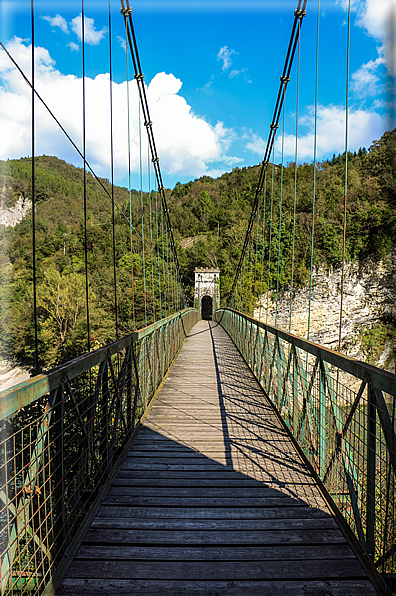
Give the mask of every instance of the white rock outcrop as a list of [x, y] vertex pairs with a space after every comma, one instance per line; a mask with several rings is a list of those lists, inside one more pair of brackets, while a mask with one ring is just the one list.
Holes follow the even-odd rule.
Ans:
[[23, 219], [27, 213], [31, 210], [32, 206], [32, 200], [20, 196], [15, 203], [14, 207], [4, 208], [0, 208], [0, 225], [9, 226], [13, 227]]
[[[366, 360], [361, 344], [361, 332], [371, 328], [387, 314], [396, 318], [396, 249], [394, 249], [385, 261], [368, 258], [358, 263], [347, 263], [345, 268], [341, 346], [343, 353], [360, 360]], [[341, 270], [326, 271], [323, 267], [313, 273], [309, 340], [333, 350], [338, 349], [340, 313]], [[273, 326], [289, 331], [290, 305], [292, 309], [291, 326], [290, 332], [303, 338], [307, 338], [309, 301], [309, 287], [296, 289], [291, 306], [290, 289], [278, 297], [278, 304], [276, 309], [276, 297], [274, 293], [269, 295], [267, 312], [267, 295], [263, 295], [254, 312], [254, 317]], [[392, 348], [386, 345], [376, 365], [384, 367]], [[386, 367], [393, 372], [395, 366], [394, 362], [388, 362]]]

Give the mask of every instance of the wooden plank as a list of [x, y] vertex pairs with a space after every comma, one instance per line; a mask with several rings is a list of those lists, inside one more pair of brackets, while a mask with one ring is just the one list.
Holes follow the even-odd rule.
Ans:
[[347, 559], [354, 558], [354, 553], [348, 544], [335, 544], [308, 546], [303, 545], [293, 546], [288, 545], [280, 546], [276, 545], [268, 546], [182, 546], [169, 546], [165, 547], [158, 544], [153, 546], [109, 545], [103, 546], [99, 545], [83, 544], [76, 555], [76, 559], [95, 560], [102, 559], [115, 560], [158, 560], [175, 561], [179, 560], [204, 561], [215, 561], [266, 560], [270, 561], [283, 560], [310, 560], [315, 561], [325, 559]]
[[[270, 509], [241, 508], [237, 509], [203, 508], [182, 507], [178, 508], [164, 507], [140, 507], [132, 508], [116, 506], [107, 506], [103, 505], [93, 525], [102, 523], [102, 519], [110, 520], [119, 519], [123, 525], [129, 523], [131, 528], [142, 519], [151, 519], [158, 527], [157, 517], [165, 526], [170, 518], [172, 526], [183, 527], [183, 523], [178, 520], [190, 520], [191, 524], [196, 524], [197, 529], [213, 528], [234, 529], [233, 521], [237, 521], [235, 529], [243, 529], [243, 523], [246, 523], [246, 527], [252, 529], [294, 529], [302, 527], [307, 528], [333, 528], [337, 527], [336, 523], [333, 518], [317, 508], [310, 516], [307, 507], [289, 507]], [[213, 520], [219, 523], [214, 524]]]
[[[128, 495], [120, 496], [115, 496], [107, 495], [103, 505], [108, 505], [113, 503], [118, 505], [122, 504], [129, 507], [142, 506], [141, 505], [159, 507], [170, 506], [175, 507], [184, 506], [187, 504], [193, 507], [222, 507], [222, 508], [246, 506], [246, 501], [242, 498], [230, 498], [224, 499], [221, 497], [191, 497], [187, 499], [183, 497], [151, 496], [132, 496]], [[249, 506], [254, 508], [263, 507], [304, 506], [307, 502], [303, 500], [295, 500], [285, 495], [280, 497], [258, 498], [253, 497], [249, 499]]]
[[102, 529], [94, 527], [89, 530], [83, 543], [104, 543], [108, 545], [116, 543], [124, 545], [128, 544], [187, 545], [239, 545], [243, 544], [256, 545], [304, 544], [317, 545], [333, 543], [346, 543], [344, 539], [337, 528], [312, 530], [313, 529], [293, 529], [289, 528], [283, 531], [269, 530], [265, 531], [245, 530], [232, 531], [228, 530], [198, 530], [191, 522], [189, 529], [183, 530], [178, 528], [162, 530], [156, 529], [141, 529], [137, 532], [135, 528], [130, 530], [111, 528]]
[[[127, 487], [147, 487], [151, 486], [156, 487], [195, 487], [200, 488], [204, 487], [213, 488], [217, 488], [221, 487], [228, 488], [233, 487], [238, 489], [248, 487], [257, 488], [258, 481], [248, 477], [236, 478], [223, 478], [209, 479], [204, 476], [203, 478], [192, 478], [188, 477], [171, 479], [167, 477], [163, 478], [159, 478], [153, 474], [149, 474], [144, 478], [131, 477], [126, 470], [122, 475], [120, 473], [115, 479], [112, 486], [115, 487], [120, 486]], [[312, 483], [307, 482], [305, 483], [300, 483], [299, 486], [312, 486]], [[268, 486], [264, 487], [260, 487], [262, 491]]]
[[201, 562], [183, 561], [179, 562], [173, 561], [156, 561], [154, 565], [149, 561], [125, 561], [99, 560], [94, 562], [75, 559], [68, 573], [68, 577], [92, 578], [136, 579], [157, 578], [161, 580], [168, 579], [182, 579], [186, 578], [200, 580], [246, 580], [251, 579], [255, 580], [313, 578], [363, 578], [365, 574], [359, 562], [355, 559], [320, 560], [320, 565], [315, 565], [310, 561], [301, 560], [297, 561], [273, 561], [269, 564], [265, 561], [222, 561], [220, 566], [218, 562], [208, 561]]
[[60, 596], [97, 596], [97, 594], [125, 594], [129, 595], [162, 596], [214, 596], [257, 596], [261, 594], [267, 596], [375, 596], [376, 592], [369, 581], [360, 579], [327, 580], [296, 580], [228, 581], [211, 580], [213, 581], [165, 580], [159, 579], [155, 580], [145, 579], [141, 580], [129, 579], [90, 579], [88, 584], [86, 579], [66, 577], [57, 593]]
[[250, 502], [251, 499], [259, 497], [264, 498], [279, 498], [279, 490], [273, 488], [263, 487], [222, 487], [218, 488], [208, 487], [169, 487], [163, 486], [159, 487], [149, 486], [150, 487], [116, 486], [113, 485], [108, 492], [108, 497], [143, 497], [148, 496], [155, 497], [159, 497], [163, 496], [167, 498], [176, 497], [185, 498], [189, 500], [192, 498], [209, 498], [224, 499], [223, 507], [226, 507], [225, 502], [232, 498], [242, 498], [249, 501], [249, 506], [254, 506], [254, 502]]
[[[144, 468], [136, 469], [120, 469], [119, 476], [127, 474], [132, 478], [156, 477], [157, 478], [197, 478], [218, 479], [227, 478], [231, 479], [235, 477], [237, 473], [233, 469], [224, 467], [224, 469], [218, 468], [214, 470], [208, 470], [206, 467], [202, 470], [196, 468], [188, 470], [189, 471], [168, 469], [160, 470], [145, 466]], [[311, 478], [308, 472], [305, 475], [300, 477], [300, 483], [302, 478], [310, 479]], [[273, 478], [273, 474], [268, 474], [269, 478]], [[264, 480], [265, 474], [263, 471], [262, 480]], [[245, 477], [252, 480], [253, 479], [246, 475]], [[292, 475], [294, 482], [295, 480], [295, 475]], [[286, 479], [286, 472], [283, 478]]]

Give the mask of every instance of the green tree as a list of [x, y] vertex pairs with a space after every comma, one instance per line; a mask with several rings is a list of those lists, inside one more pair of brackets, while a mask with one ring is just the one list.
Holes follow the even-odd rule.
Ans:
[[[86, 289], [84, 276], [74, 273], [62, 275], [56, 270], [50, 269], [45, 274], [37, 289], [37, 305], [40, 315], [40, 340], [45, 352], [46, 365], [53, 365], [75, 353], [77, 348], [82, 348], [86, 329]], [[92, 305], [94, 297], [90, 290], [89, 299]]]

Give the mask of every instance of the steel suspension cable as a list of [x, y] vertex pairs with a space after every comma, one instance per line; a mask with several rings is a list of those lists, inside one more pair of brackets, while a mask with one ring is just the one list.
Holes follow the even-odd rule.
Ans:
[[35, 91], [35, 33], [34, 10], [34, 0], [31, 0], [31, 25], [32, 47], [31, 59], [32, 77], [31, 117], [32, 135], [31, 139], [32, 161], [31, 175], [32, 197], [32, 248], [33, 286], [33, 313], [34, 335], [34, 363], [35, 373], [39, 374], [40, 369], [39, 364], [38, 335], [37, 297], [37, 282], [36, 259], [36, 220], [35, 181]]
[[150, 170], [151, 164], [150, 166], [149, 148], [147, 153], [148, 159], [147, 167], [148, 169], [148, 182], [149, 204], [149, 214], [150, 236], [151, 260], [151, 278], [152, 290], [153, 312], [153, 321], [156, 322], [155, 294], [154, 285], [154, 275], [153, 252], [153, 244], [152, 221], [152, 200]]
[[[292, 323], [292, 312], [294, 288], [293, 286], [294, 282], [294, 270], [295, 248], [296, 222], [297, 185], [298, 154], [298, 135], [299, 113], [299, 92], [300, 70], [300, 60], [301, 40], [300, 35], [298, 40], [297, 61], [297, 70], [296, 93], [296, 122], [295, 145], [295, 161], [294, 184], [293, 211], [293, 221], [292, 244], [292, 256], [291, 271], [290, 294], [289, 321], [289, 332], [290, 334]], [[297, 26], [301, 27], [301, 20]]]
[[116, 328], [116, 339], [119, 339], [118, 320], [117, 282], [116, 257], [115, 219], [114, 196], [114, 155], [113, 132], [113, 91], [112, 86], [113, 86], [112, 63], [112, 36], [111, 13], [111, 0], [108, 0], [108, 8], [109, 12], [108, 16], [109, 28], [109, 71], [110, 93], [110, 138], [111, 160], [111, 192], [112, 214], [112, 225], [113, 247], [113, 267], [114, 289], [115, 326]]
[[[264, 261], [264, 253], [265, 243], [264, 245], [265, 237], [266, 215], [266, 198], [267, 176], [267, 169], [266, 172], [264, 181], [263, 200], [263, 212], [262, 235], [262, 245], [261, 266], [261, 270], [260, 293], [260, 303], [262, 306], [263, 286]], [[261, 319], [261, 308], [260, 310], [260, 321]]]
[[262, 189], [266, 171], [274, 142], [277, 129], [288, 82], [290, 81], [290, 74], [301, 28], [297, 26], [298, 21], [302, 19], [306, 14], [305, 8], [308, 0], [304, 0], [301, 8], [301, 0], [298, 0], [298, 4], [294, 14], [295, 16], [286, 57], [282, 76], [281, 76], [279, 89], [272, 121], [270, 125], [270, 131], [261, 167], [253, 206], [250, 217], [243, 247], [235, 276], [228, 303], [230, 304], [232, 297], [246, 252], [253, 226], [254, 218], [256, 214], [260, 193]]
[[258, 261], [257, 256], [259, 239], [259, 235], [260, 213], [260, 203], [259, 201], [257, 210], [256, 227], [256, 232], [255, 253], [255, 268], [254, 289], [254, 293], [256, 296], [257, 292], [257, 267]]
[[283, 107], [282, 122], [282, 131], [281, 154], [281, 169], [280, 192], [279, 215], [279, 224], [278, 247], [277, 277], [276, 288], [276, 298], [275, 321], [275, 327], [277, 327], [278, 307], [279, 282], [280, 270], [280, 263], [281, 241], [282, 212], [283, 186], [283, 172], [284, 150], [285, 124], [285, 103]]
[[315, 90], [314, 135], [314, 148], [313, 171], [313, 187], [312, 210], [312, 221], [311, 244], [310, 271], [309, 299], [308, 312], [307, 337], [308, 341], [310, 337], [311, 308], [312, 296], [312, 284], [313, 264], [314, 244], [315, 222], [315, 210], [316, 188], [316, 174], [317, 152], [317, 123], [318, 101], [318, 87], [319, 53], [319, 35], [320, 13], [320, 0], [318, 0], [317, 22], [316, 41], [316, 54], [315, 77]]
[[155, 192], [155, 197], [156, 219], [156, 241], [157, 241], [156, 245], [157, 253], [158, 275], [158, 285], [159, 299], [160, 319], [162, 319], [162, 304], [161, 281], [161, 272], [159, 252], [159, 243], [158, 220], [158, 194], [159, 193]]
[[[137, 83], [144, 120], [144, 126], [146, 127], [149, 143], [151, 156], [157, 181], [158, 189], [158, 193], [160, 194], [163, 214], [165, 218], [169, 236], [170, 248], [174, 256], [175, 261], [177, 264], [177, 274], [180, 281], [180, 287], [183, 288], [183, 286], [178, 258], [172, 230], [160, 166], [152, 127], [144, 82], [144, 76], [141, 67], [139, 55], [132, 17], [132, 10], [129, 4], [129, 0], [121, 0], [121, 12], [124, 17], [124, 21], [127, 33], [128, 43], [135, 72], [135, 78]], [[183, 301], [185, 304], [185, 295], [183, 289]]]
[[347, 61], [346, 84], [346, 106], [345, 129], [345, 172], [344, 195], [344, 206], [343, 229], [343, 252], [342, 261], [341, 284], [340, 310], [339, 329], [339, 334], [338, 351], [341, 352], [342, 325], [343, 309], [344, 280], [345, 276], [345, 256], [346, 234], [347, 199], [348, 166], [348, 126], [349, 104], [349, 73], [350, 51], [350, 32], [351, 10], [351, 0], [349, 0], [348, 9], [348, 21], [347, 44]]
[[252, 285], [253, 279], [253, 251], [254, 235], [252, 232], [251, 237], [250, 260], [250, 267], [249, 286], [250, 290], [249, 293], [250, 297], [249, 304], [249, 308], [248, 312], [250, 312], [251, 308], [251, 304], [253, 304], [253, 289]]
[[134, 290], [134, 275], [133, 252], [132, 216], [132, 203], [131, 180], [131, 154], [130, 145], [131, 141], [130, 128], [130, 107], [129, 84], [129, 56], [126, 50], [126, 65], [127, 87], [127, 126], [128, 148], [128, 180], [129, 202], [129, 209], [130, 239], [131, 268], [131, 281], [132, 303], [133, 329], [134, 331], [136, 330]]
[[272, 173], [271, 180], [271, 195], [270, 218], [269, 242], [268, 257], [268, 264], [267, 287], [267, 298], [266, 319], [266, 325], [268, 322], [269, 296], [270, 280], [271, 251], [272, 233], [273, 209], [274, 185], [274, 151], [273, 153]]
[[138, 122], [139, 144], [139, 161], [140, 183], [140, 192], [141, 210], [142, 250], [143, 272], [143, 286], [144, 302], [145, 324], [147, 328], [147, 309], [146, 286], [146, 281], [145, 258], [145, 253], [144, 246], [145, 248], [144, 237], [144, 213], [143, 190], [143, 177], [142, 154], [141, 124], [141, 115], [140, 102], [138, 105]]
[[164, 219], [163, 209], [161, 209], [161, 252], [162, 264], [163, 284], [162, 284], [164, 299], [164, 309], [165, 317], [168, 316], [167, 305], [167, 301], [166, 280], [165, 269], [164, 246], [164, 223], [163, 219]]
[[[167, 286], [168, 302], [170, 308], [171, 295], [170, 292], [170, 282], [169, 261], [169, 254], [168, 233], [168, 228], [166, 220], [165, 223], [165, 229], [166, 249], [166, 266], [167, 282]], [[172, 306], [173, 308], [173, 303]]]
[[84, 4], [84, 0], [82, 0], [82, 12], [81, 16], [82, 28], [82, 51], [83, 91], [83, 160], [84, 164], [83, 181], [83, 191], [84, 195], [83, 199], [84, 205], [84, 250], [85, 272], [86, 309], [87, 331], [87, 335], [88, 351], [91, 351], [90, 332], [89, 301], [88, 265], [88, 249], [87, 226], [87, 200], [86, 157], [86, 98], [85, 75], [85, 25]]

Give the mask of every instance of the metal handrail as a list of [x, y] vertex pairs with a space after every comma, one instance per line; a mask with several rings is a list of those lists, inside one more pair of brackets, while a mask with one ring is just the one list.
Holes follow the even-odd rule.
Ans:
[[53, 594], [74, 554], [85, 531], [90, 524], [127, 452], [141, 422], [191, 328], [198, 320], [198, 311], [190, 307], [90, 353], [86, 354], [0, 394], [0, 513], [1, 595], [22, 594]]
[[216, 311], [214, 318], [229, 334], [268, 397], [279, 413], [338, 509], [356, 536], [365, 552], [380, 572], [387, 577], [396, 578], [396, 509], [395, 505], [396, 453], [395, 413], [396, 405], [396, 375], [328, 349], [256, 320], [233, 309], [225, 308]]

